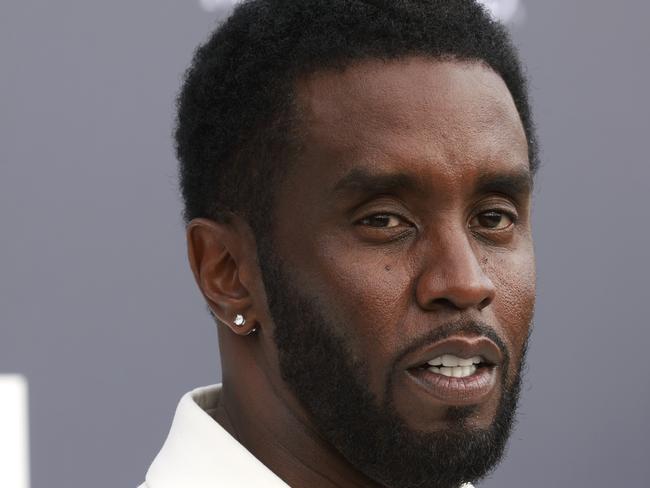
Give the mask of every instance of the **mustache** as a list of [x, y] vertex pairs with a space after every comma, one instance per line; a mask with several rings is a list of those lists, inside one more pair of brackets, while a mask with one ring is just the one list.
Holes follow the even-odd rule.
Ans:
[[470, 335], [486, 337], [492, 341], [499, 349], [502, 355], [504, 371], [508, 371], [508, 367], [510, 362], [510, 354], [505, 342], [493, 327], [484, 322], [478, 321], [461, 321], [449, 322], [435, 328], [414, 340], [403, 350], [399, 353], [394, 362], [395, 365], [399, 364], [403, 358], [411, 353], [432, 343], [440, 341], [454, 335]]

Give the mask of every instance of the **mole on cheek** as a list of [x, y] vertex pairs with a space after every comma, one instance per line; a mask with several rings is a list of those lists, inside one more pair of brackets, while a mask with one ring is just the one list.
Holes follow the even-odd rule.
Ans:
[[385, 268], [386, 271], [391, 271], [392, 267], [391, 269], [391, 265], [386, 265]]

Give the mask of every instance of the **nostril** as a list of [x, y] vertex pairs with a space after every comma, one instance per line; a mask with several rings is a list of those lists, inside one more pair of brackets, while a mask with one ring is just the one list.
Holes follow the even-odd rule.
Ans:
[[455, 311], [460, 311], [476, 306], [478, 310], [482, 310], [490, 305], [492, 301], [492, 297], [488, 296], [483, 299], [478, 303], [470, 301], [453, 300], [453, 299], [444, 297], [436, 298], [430, 302], [431, 306], [443, 309], [447, 309]]
[[431, 301], [431, 304], [440, 308], [452, 309], [453, 311], [461, 310], [461, 307], [457, 306], [455, 302], [452, 300], [448, 298], [442, 297], [435, 299]]
[[491, 304], [492, 300], [492, 297], [486, 297], [479, 303], [478, 308], [480, 310], [482, 310]]

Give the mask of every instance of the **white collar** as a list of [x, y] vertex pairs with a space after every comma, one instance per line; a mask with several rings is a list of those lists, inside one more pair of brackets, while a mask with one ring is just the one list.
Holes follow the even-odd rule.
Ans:
[[[256, 458], [209, 415], [218, 407], [222, 385], [218, 384], [195, 389], [182, 397], [177, 408], [170, 432], [161, 450], [154, 460], [146, 475], [146, 482], [139, 488], [213, 488], [217, 486], [221, 488], [257, 487], [274, 488], [288, 488], [288, 485]], [[464, 484], [461, 488], [473, 488], [471, 484]]]
[[256, 487], [287, 488], [289, 486], [256, 458], [208, 414], [217, 407], [222, 385], [212, 385], [193, 390], [183, 396], [177, 408], [169, 435], [162, 449], [147, 472], [145, 484], [140, 488], [212, 488], [216, 486], [224, 488]]

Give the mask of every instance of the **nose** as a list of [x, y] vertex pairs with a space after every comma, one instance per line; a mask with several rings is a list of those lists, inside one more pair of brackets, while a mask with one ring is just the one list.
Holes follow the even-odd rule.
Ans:
[[457, 231], [451, 231], [444, 237], [437, 240], [436, 244], [430, 247], [431, 251], [426, 261], [427, 263], [419, 277], [416, 288], [416, 298], [420, 307], [426, 310], [445, 309], [451, 309], [461, 311], [472, 309], [482, 310], [491, 304], [495, 295], [495, 287], [492, 281], [483, 269], [466, 233]]

